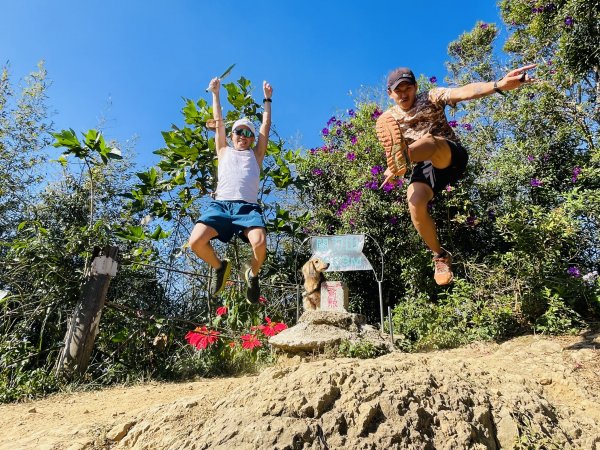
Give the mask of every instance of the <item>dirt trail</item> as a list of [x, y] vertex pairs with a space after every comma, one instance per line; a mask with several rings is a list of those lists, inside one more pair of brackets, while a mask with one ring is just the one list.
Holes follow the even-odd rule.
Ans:
[[600, 334], [552, 338], [525, 336], [500, 344], [476, 344], [455, 350], [413, 354], [394, 353], [374, 360], [337, 359], [297, 363], [289, 361], [253, 377], [216, 379], [176, 384], [150, 384], [52, 396], [38, 401], [0, 406], [1, 427], [0, 450], [19, 449], [198, 448], [334, 448], [509, 448], [521, 425], [513, 420], [516, 416], [527, 418], [534, 437], [564, 444], [564, 448], [590, 448], [600, 450]]

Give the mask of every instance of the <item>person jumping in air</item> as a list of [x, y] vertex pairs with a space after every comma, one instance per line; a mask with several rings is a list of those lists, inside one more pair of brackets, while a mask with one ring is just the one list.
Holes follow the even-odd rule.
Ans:
[[263, 81], [264, 111], [257, 144], [254, 124], [247, 118], [241, 118], [233, 124], [231, 134], [232, 147], [228, 145], [219, 94], [221, 82], [219, 78], [213, 78], [209, 85], [213, 100], [213, 116], [216, 123], [215, 139], [218, 162], [218, 180], [215, 198], [208, 206], [197, 222], [189, 238], [189, 244], [196, 255], [210, 265], [214, 272], [208, 292], [212, 297], [222, 290], [230, 274], [231, 264], [229, 260], [219, 260], [209, 240], [216, 238], [225, 243], [230, 241], [235, 234], [252, 246], [252, 257], [249, 268], [244, 273], [247, 290], [247, 298], [250, 303], [257, 303], [260, 295], [259, 272], [266, 257], [266, 230], [261, 207], [257, 204], [260, 174], [267, 147], [271, 122], [272, 87], [268, 82]]
[[472, 83], [456, 88], [434, 88], [426, 92], [417, 93], [418, 87], [414, 74], [410, 69], [403, 67], [393, 70], [387, 77], [387, 94], [396, 103], [379, 117], [376, 124], [377, 136], [386, 153], [388, 167], [385, 172], [385, 184], [397, 176], [403, 176], [414, 163], [407, 192], [408, 205], [413, 225], [430, 250], [434, 253], [433, 259], [435, 267], [434, 279], [438, 285], [447, 285], [453, 281], [452, 255], [442, 247], [439, 241], [435, 224], [428, 211], [427, 205], [437, 193], [463, 176], [468, 162], [468, 155], [446, 118], [444, 110], [446, 105], [454, 106], [459, 102], [484, 97], [496, 93], [504, 95], [504, 91], [510, 91], [535, 80], [526, 73], [537, 65], [531, 64], [513, 70], [498, 81]]

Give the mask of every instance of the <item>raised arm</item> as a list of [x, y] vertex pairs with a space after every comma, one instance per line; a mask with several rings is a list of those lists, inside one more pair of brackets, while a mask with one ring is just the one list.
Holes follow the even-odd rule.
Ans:
[[215, 143], [218, 157], [220, 154], [227, 146], [225, 126], [222, 115], [222, 110], [220, 100], [220, 86], [221, 82], [219, 78], [213, 78], [209, 84], [208, 90], [212, 92], [213, 112], [213, 118], [216, 122], [215, 137]]
[[536, 80], [527, 74], [527, 71], [536, 67], [536, 64], [530, 64], [511, 71], [501, 79], [497, 81], [471, 83], [458, 88], [452, 89], [449, 93], [449, 103], [454, 104], [463, 101], [484, 97], [496, 93], [500, 93], [518, 88], [524, 84], [533, 82]]
[[264, 107], [263, 116], [258, 138], [258, 142], [255, 148], [255, 155], [259, 166], [261, 166], [266, 153], [269, 137], [271, 122], [271, 115], [272, 101], [271, 101], [273, 90], [272, 86], [267, 82], [263, 80], [263, 89], [264, 97], [263, 101]]

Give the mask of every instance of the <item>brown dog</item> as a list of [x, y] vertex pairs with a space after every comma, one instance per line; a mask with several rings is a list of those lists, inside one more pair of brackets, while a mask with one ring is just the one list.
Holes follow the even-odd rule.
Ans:
[[303, 302], [304, 310], [316, 310], [320, 309], [320, 293], [321, 283], [326, 280], [322, 272], [329, 268], [329, 263], [323, 261], [319, 258], [313, 257], [304, 264], [302, 268], [302, 272], [304, 279], [304, 283]]

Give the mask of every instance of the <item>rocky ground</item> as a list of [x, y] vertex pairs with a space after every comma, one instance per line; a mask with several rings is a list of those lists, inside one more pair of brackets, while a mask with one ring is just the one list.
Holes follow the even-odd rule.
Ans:
[[282, 360], [280, 364], [252, 377], [205, 380], [179, 384], [152, 384], [90, 392], [56, 395], [34, 402], [0, 406], [2, 421], [0, 449], [337, 449], [481, 449], [514, 448], [519, 441], [524, 445], [519, 448], [560, 449], [566, 448], [600, 450], [600, 334], [589, 334], [555, 338], [532, 336], [521, 337], [501, 344], [476, 344], [454, 350], [415, 354], [394, 353], [372, 360], [342, 359], [320, 359], [309, 361], [296, 357]]

